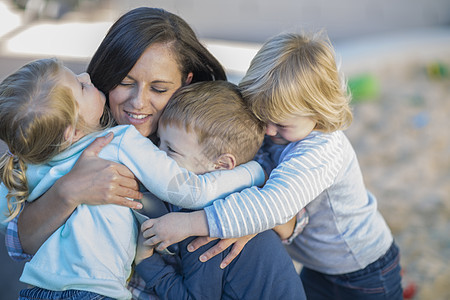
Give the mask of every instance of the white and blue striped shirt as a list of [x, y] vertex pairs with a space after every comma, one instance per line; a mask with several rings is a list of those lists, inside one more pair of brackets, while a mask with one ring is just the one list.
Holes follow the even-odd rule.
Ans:
[[270, 174], [269, 180], [263, 188], [252, 187], [216, 201], [210, 206], [205, 208], [211, 236], [224, 238], [242, 236], [263, 231], [285, 223], [305, 207], [309, 217], [309, 223], [289, 248], [291, 256], [309, 268], [328, 274], [341, 274], [358, 270], [375, 261], [387, 251], [393, 240], [391, 233], [383, 218], [378, 212], [376, 199], [365, 188], [363, 179], [355, 153], [350, 143], [342, 131], [327, 133], [314, 131], [303, 140], [287, 145], [279, 158], [278, 165]]

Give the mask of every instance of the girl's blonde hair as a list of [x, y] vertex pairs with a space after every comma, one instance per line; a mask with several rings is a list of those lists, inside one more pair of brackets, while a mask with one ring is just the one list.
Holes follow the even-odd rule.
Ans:
[[95, 129], [90, 129], [78, 114], [78, 105], [70, 88], [60, 84], [63, 67], [62, 63], [54, 59], [42, 59], [27, 64], [6, 78], [0, 85], [0, 139], [6, 143], [9, 149], [0, 159], [0, 172], [2, 181], [9, 191], [7, 195], [9, 214], [8, 221], [18, 215], [29, 194], [26, 173], [26, 164], [40, 164], [47, 161], [70, 145], [70, 141], [66, 141], [64, 134], [66, 129], [70, 126], [75, 129], [79, 129], [87, 133]]
[[239, 85], [243, 96], [252, 111], [264, 122], [278, 123], [294, 115], [308, 116], [317, 122], [315, 129], [327, 132], [348, 128], [352, 120], [352, 113], [349, 105], [350, 96], [347, 92], [346, 84], [340, 75], [336, 64], [334, 50], [326, 34], [320, 33], [311, 36], [289, 33], [285, 33], [276, 36], [265, 43], [253, 59], [247, 72]]

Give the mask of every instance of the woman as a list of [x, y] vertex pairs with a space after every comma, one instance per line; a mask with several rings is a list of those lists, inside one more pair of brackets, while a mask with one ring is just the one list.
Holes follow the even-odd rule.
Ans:
[[[138, 8], [123, 15], [111, 28], [92, 59], [87, 71], [91, 76], [92, 82], [107, 96], [107, 103], [117, 124], [133, 124], [141, 134], [156, 141], [155, 134], [159, 118], [171, 95], [181, 86], [200, 81], [217, 80], [226, 80], [226, 75], [221, 65], [201, 44], [188, 24], [179, 17], [161, 9], [147, 8]], [[128, 201], [125, 197], [138, 199], [142, 197], [133, 174], [123, 166], [99, 159], [96, 155], [109, 140], [99, 139], [84, 152], [71, 172], [59, 179], [53, 187], [37, 201], [25, 206], [18, 219], [18, 229], [24, 253], [35, 253], [48, 237], [65, 222], [79, 204], [101, 204], [112, 203], [140, 209], [138, 202]], [[134, 294], [141, 294], [139, 286]], [[233, 257], [237, 255], [235, 251], [228, 256]], [[139, 283], [133, 282], [134, 286]]]
[[[201, 44], [188, 24], [179, 17], [161, 9], [141, 7], [125, 14], [113, 25], [91, 60], [87, 70], [93, 83], [105, 94], [114, 119], [120, 125], [133, 124], [143, 136], [148, 136], [154, 141], [159, 117], [172, 94], [182, 85], [205, 80], [226, 80], [226, 75], [221, 65]], [[61, 179], [38, 201], [23, 210], [17, 224], [23, 248], [26, 253], [35, 253], [40, 246], [70, 215], [79, 204], [97, 204], [112, 203], [124, 205], [133, 208], [138, 208], [138, 203], [130, 201], [125, 198], [139, 199], [143, 196], [138, 191], [138, 187], [133, 174], [123, 166], [96, 158], [94, 153], [86, 151], [72, 171]], [[48, 211], [51, 206], [54, 211]]]

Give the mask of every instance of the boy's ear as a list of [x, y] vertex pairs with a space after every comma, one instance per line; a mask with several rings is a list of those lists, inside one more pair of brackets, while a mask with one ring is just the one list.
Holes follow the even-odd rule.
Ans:
[[80, 130], [76, 129], [74, 131], [72, 126], [68, 126], [64, 132], [64, 137], [65, 141], [69, 141], [72, 143], [77, 141], [82, 138], [85, 134]]
[[234, 155], [232, 154], [227, 153], [220, 155], [217, 159], [214, 164], [216, 170], [221, 170], [219, 169], [226, 170], [230, 170], [235, 168], [236, 166], [236, 159]]

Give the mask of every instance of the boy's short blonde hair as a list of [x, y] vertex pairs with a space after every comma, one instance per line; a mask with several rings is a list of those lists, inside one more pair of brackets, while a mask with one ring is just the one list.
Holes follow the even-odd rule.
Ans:
[[185, 128], [187, 132], [194, 131], [198, 138], [198, 142], [204, 149], [204, 154], [208, 159], [215, 160], [222, 154], [228, 153], [235, 155], [237, 165], [250, 161], [255, 155], [261, 145], [264, 136], [265, 126], [246, 106], [236, 85], [225, 81], [210, 81], [191, 84], [183, 87], [173, 94], [159, 120], [159, 126], [175, 125], [181, 128]]
[[278, 123], [294, 115], [308, 116], [317, 122], [315, 129], [327, 132], [343, 129], [349, 126], [352, 120], [352, 114], [349, 106], [350, 98], [344, 81], [340, 76], [336, 63], [334, 50], [328, 38], [322, 33], [309, 36], [290, 33], [285, 33], [276, 36], [265, 43], [253, 59], [247, 72], [239, 85], [244, 99], [252, 111], [260, 119], [266, 122]]

